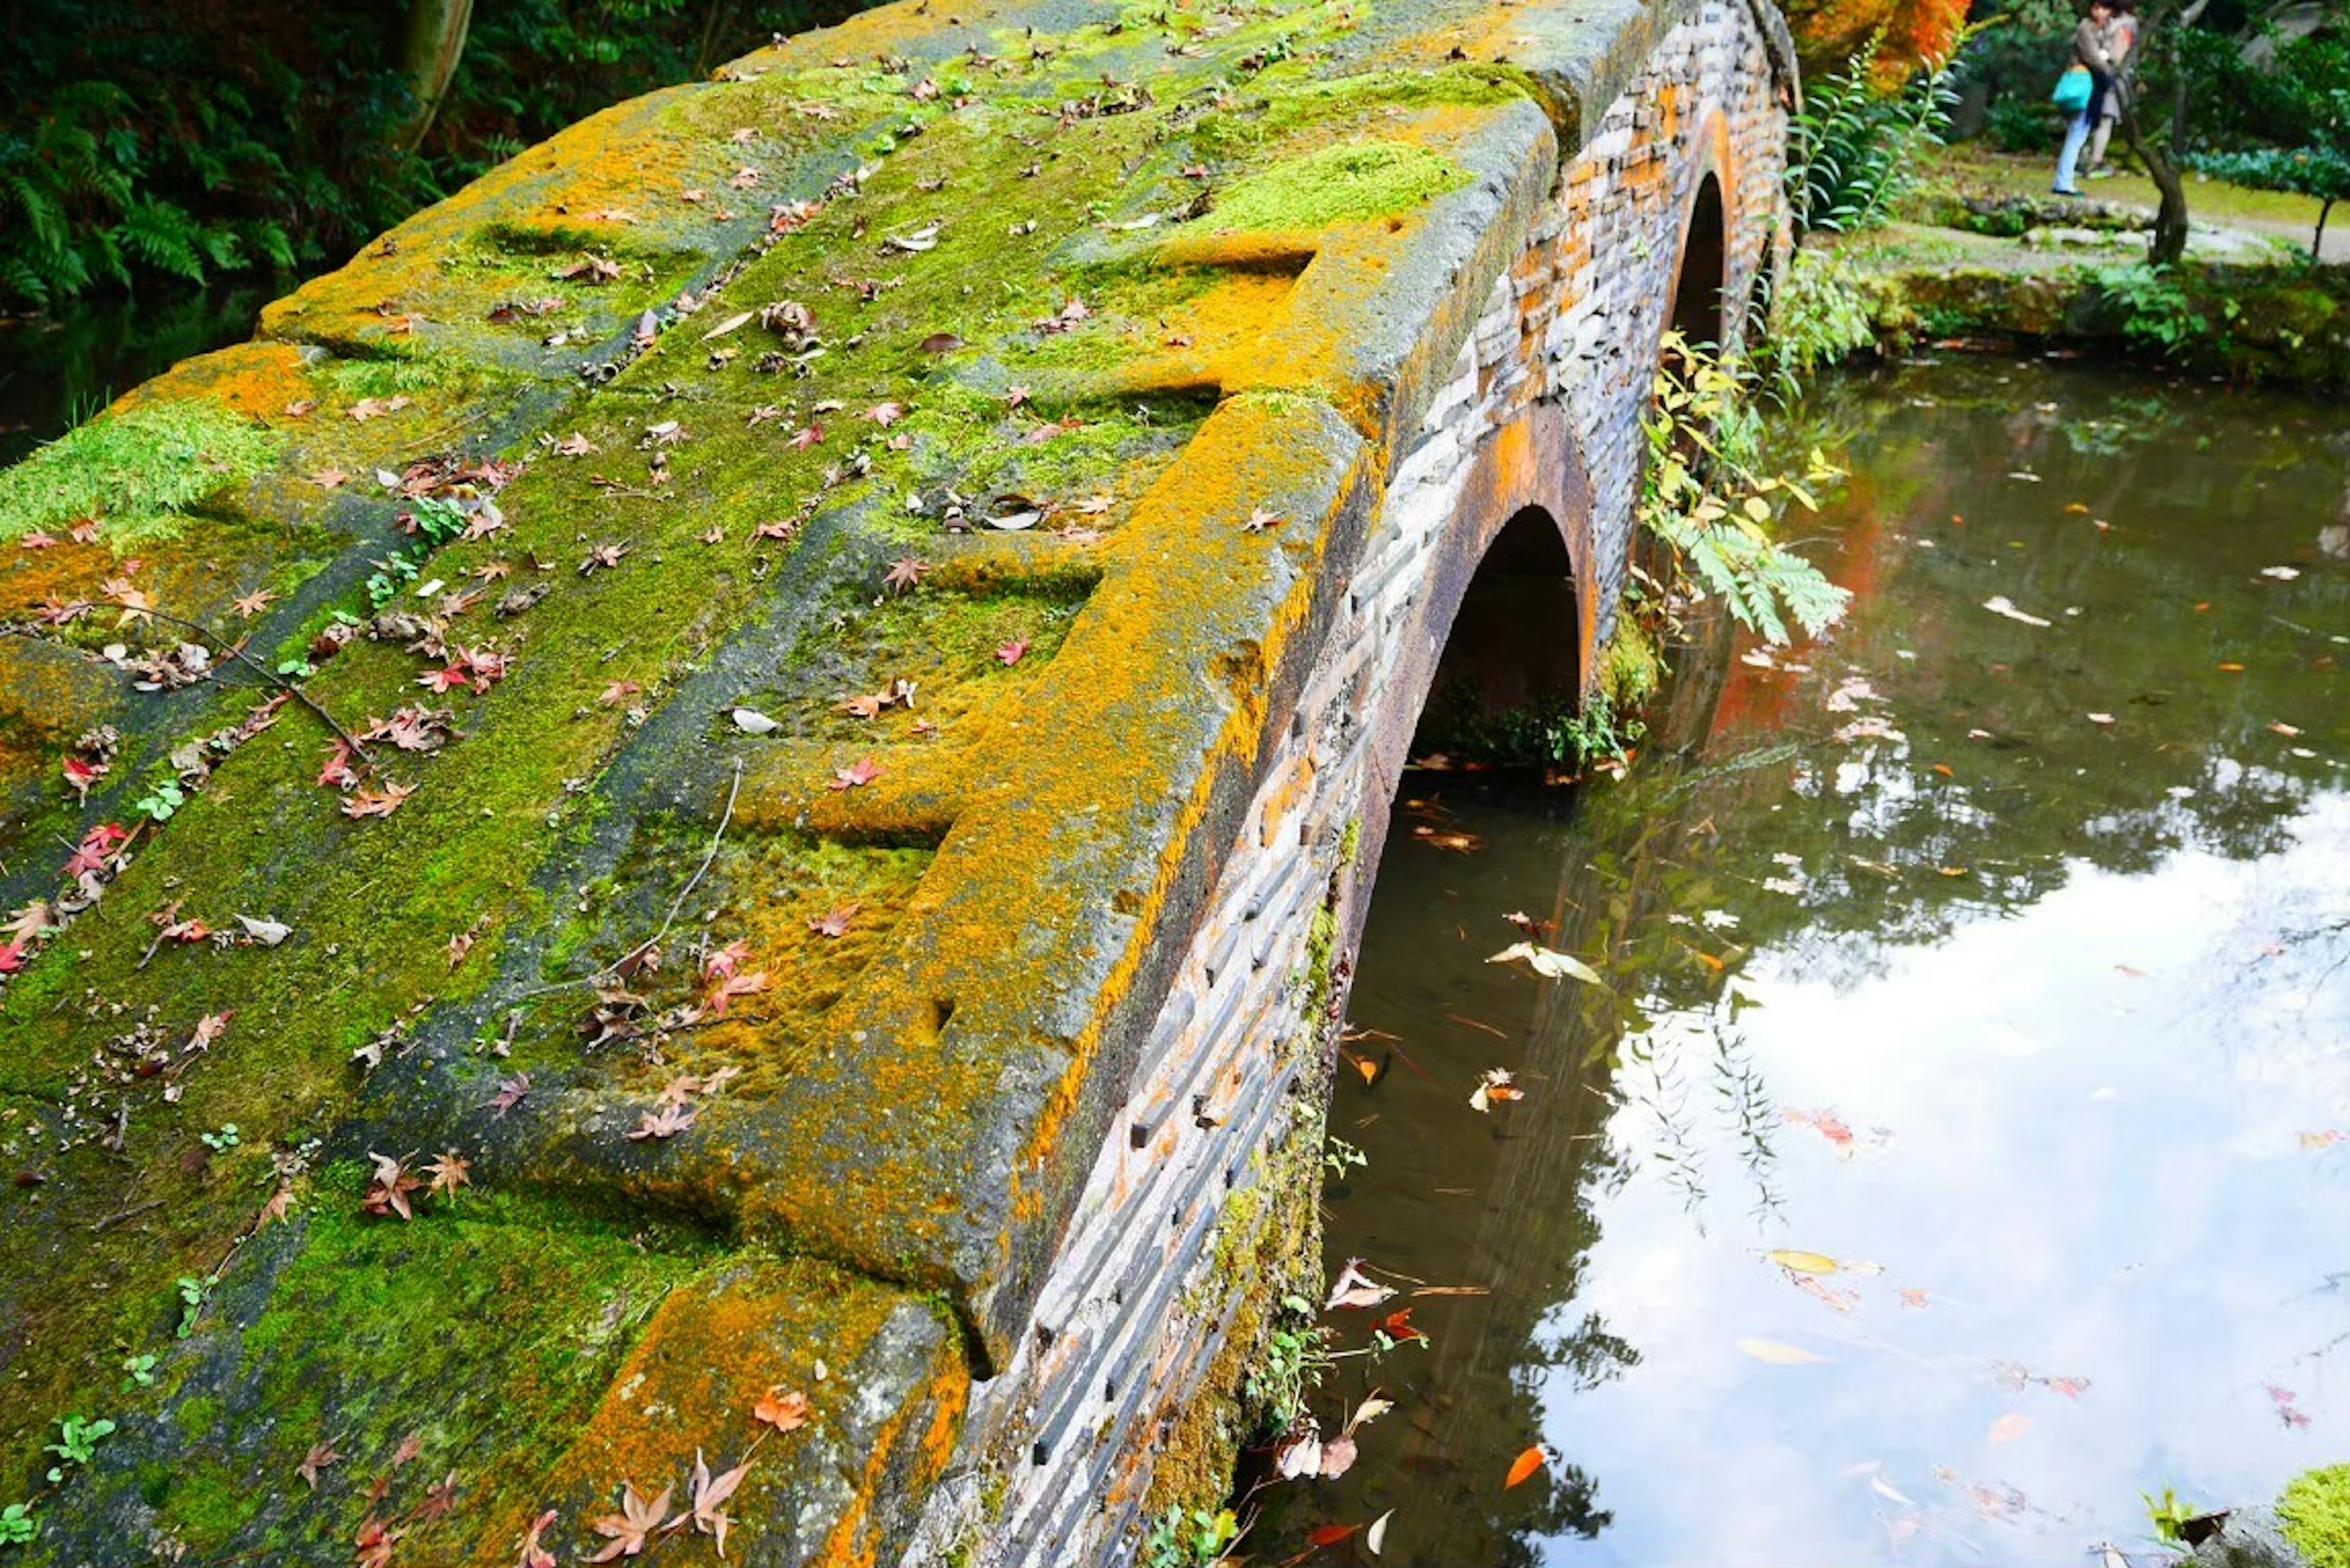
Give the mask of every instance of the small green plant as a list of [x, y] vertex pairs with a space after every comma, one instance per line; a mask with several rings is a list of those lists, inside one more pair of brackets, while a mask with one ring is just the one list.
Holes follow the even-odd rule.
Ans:
[[20, 1545], [30, 1542], [35, 1537], [37, 1529], [30, 1501], [19, 1501], [0, 1507], [0, 1546]]
[[1549, 761], [1574, 773], [1596, 766], [1618, 772], [1628, 763], [1630, 752], [1647, 734], [1645, 722], [1620, 707], [1605, 688], [1594, 692], [1579, 711], [1548, 720], [1544, 727], [1544, 749]]
[[122, 1365], [122, 1369], [128, 1376], [130, 1384], [142, 1387], [153, 1386], [157, 1380], [156, 1370], [161, 1357], [151, 1353], [127, 1356]]
[[1237, 1542], [1242, 1532], [1234, 1512], [1229, 1509], [1213, 1511], [1171, 1508], [1156, 1521], [1143, 1542], [1141, 1560], [1146, 1568], [1209, 1568], [1223, 1560], [1229, 1548]]
[[2177, 354], [2197, 339], [2204, 327], [2189, 294], [2172, 270], [2142, 264], [2099, 268], [2091, 275], [2100, 294], [2122, 310], [2124, 340], [2136, 348], [2158, 349], [2167, 356]]
[[175, 1282], [182, 1306], [182, 1317], [176, 1330], [176, 1337], [184, 1340], [191, 1336], [204, 1304], [209, 1290], [209, 1283], [203, 1279], [182, 1276]]
[[240, 1142], [240, 1133], [236, 1123], [224, 1124], [216, 1131], [199, 1134], [199, 1141], [217, 1154], [237, 1147]]
[[1333, 1135], [1326, 1138], [1322, 1160], [1331, 1180], [1343, 1179], [1349, 1169], [1367, 1167], [1367, 1157], [1362, 1149], [1345, 1139]]
[[1305, 1408], [1307, 1397], [1320, 1383], [1333, 1363], [1326, 1346], [1328, 1331], [1314, 1322], [1314, 1308], [1305, 1300], [1294, 1294], [1284, 1296], [1260, 1359], [1250, 1367], [1244, 1378], [1244, 1397], [1259, 1411], [1266, 1430], [1285, 1430]]
[[2182, 1528], [2187, 1521], [2198, 1516], [2203, 1511], [2178, 1499], [2173, 1488], [2166, 1486], [2158, 1501], [2152, 1493], [2142, 1492], [2141, 1496], [2158, 1538], [2166, 1542], [2184, 1542]]
[[61, 1482], [68, 1468], [88, 1466], [95, 1457], [98, 1445], [116, 1430], [116, 1423], [104, 1417], [88, 1420], [72, 1414], [57, 1418], [58, 1435], [57, 1440], [45, 1446], [45, 1451], [57, 1456], [59, 1462], [47, 1470], [47, 1478], [52, 1484]]
[[1646, 422], [1649, 456], [1639, 509], [1640, 524], [1671, 551], [1685, 589], [1697, 597], [1719, 594], [1737, 621], [1774, 646], [1791, 641], [1790, 620], [1814, 638], [1840, 619], [1851, 597], [1812, 564], [1776, 543], [1772, 531], [1788, 503], [1816, 511], [1813, 490], [1842, 475], [1814, 449], [1801, 476], [1769, 473], [1761, 466], [1759, 418], [1742, 400], [1740, 380], [1711, 357], [1671, 334], [1661, 355], [1651, 413]]
[[133, 803], [133, 809], [158, 823], [168, 820], [185, 803], [186, 795], [176, 778], [167, 778], [157, 784], [149, 793]]

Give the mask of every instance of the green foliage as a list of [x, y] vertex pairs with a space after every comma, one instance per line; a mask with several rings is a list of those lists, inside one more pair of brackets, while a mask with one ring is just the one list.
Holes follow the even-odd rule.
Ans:
[[1645, 738], [1648, 730], [1630, 702], [1620, 700], [1604, 687], [1590, 697], [1578, 711], [1552, 719], [1544, 726], [1544, 749], [1546, 761], [1576, 774], [1596, 766], [1618, 772], [1628, 763], [1630, 750]]
[[2210, 177], [2256, 188], [2314, 196], [2323, 203], [2310, 250], [2314, 258], [2319, 253], [2327, 215], [2334, 202], [2350, 201], [2350, 38], [2321, 34], [2282, 41], [2270, 37], [2272, 55], [2269, 69], [2246, 72], [2244, 50], [2226, 55], [2224, 67], [2238, 102], [2247, 99], [2258, 105], [2260, 140], [2190, 157], [2189, 165]]
[[175, 1284], [182, 1307], [182, 1318], [176, 1329], [176, 1337], [184, 1340], [191, 1337], [209, 1293], [210, 1281], [190, 1276], [182, 1276], [176, 1280]]
[[1874, 84], [1880, 39], [1874, 37], [1848, 60], [1844, 70], [1813, 88], [1790, 124], [1786, 187], [1799, 234], [1814, 231], [1852, 232], [1877, 226], [1887, 220], [1892, 203], [1908, 186], [1922, 150], [1939, 143], [1957, 98], [1950, 64], [1934, 61], [1892, 95], [1881, 95]]
[[2315, 1568], [2338, 1568], [2350, 1563], [2350, 1463], [2304, 1472], [2287, 1485], [2276, 1506], [2287, 1540]]
[[2232, 296], [2219, 299], [2217, 321], [2199, 307], [2195, 297], [2175, 270], [2139, 263], [2095, 269], [2091, 279], [2106, 300], [2123, 312], [2122, 331], [2126, 345], [2175, 358], [2191, 348], [2222, 349], [2227, 342], [2227, 327], [2241, 311]]
[[1322, 1161], [1327, 1173], [1326, 1179], [1335, 1180], [1343, 1179], [1348, 1170], [1368, 1166], [1367, 1157], [1360, 1147], [1334, 1135], [1326, 1137]]
[[863, 7], [853, 0], [518, 0], [476, 8], [466, 51], [424, 145], [405, 149], [416, 106], [399, 60], [403, 6], [265, 0], [240, 6], [189, 7], [158, 0], [15, 0], [0, 64], [0, 302], [51, 309], [87, 294], [151, 285], [193, 286], [226, 275], [281, 272], [338, 262], [380, 231], [526, 147], [623, 98], [695, 78], [778, 33], [838, 20]]
[[85, 518], [101, 518], [101, 535], [119, 551], [179, 532], [184, 514], [207, 496], [256, 473], [276, 458], [281, 441], [274, 434], [214, 405], [181, 400], [106, 414], [78, 427], [0, 475], [0, 543], [37, 532], [68, 527]]
[[1844, 251], [1812, 245], [1796, 247], [1766, 303], [1766, 330], [1749, 333], [1748, 341], [1758, 346], [1751, 357], [1753, 368], [1782, 401], [1791, 400], [1816, 371], [1836, 363], [1876, 342], [1874, 320], [1860, 266]]
[[1812, 490], [1841, 474], [1814, 450], [1801, 477], [1765, 473], [1759, 464], [1760, 423], [1752, 409], [1742, 401], [1738, 379], [1714, 361], [1675, 337], [1669, 339], [1658, 373], [1652, 413], [1645, 422], [1649, 452], [1638, 515], [1642, 526], [1670, 550], [1687, 592], [1720, 595], [1738, 622], [1776, 646], [1791, 641], [1790, 621], [1814, 637], [1840, 619], [1851, 596], [1830, 582], [1812, 564], [1776, 544], [1772, 532], [1788, 503], [1815, 511]]
[[161, 1358], [154, 1354], [140, 1354], [126, 1357], [122, 1364], [122, 1369], [127, 1374], [129, 1381], [125, 1386], [151, 1386], [157, 1382], [156, 1369]]
[[1322, 1381], [1332, 1363], [1326, 1344], [1328, 1332], [1315, 1322], [1313, 1306], [1300, 1296], [1282, 1297], [1279, 1312], [1268, 1334], [1265, 1349], [1245, 1374], [1243, 1388], [1245, 1398], [1260, 1414], [1264, 1430], [1284, 1431], [1305, 1409], [1308, 1396]]
[[1226, 1509], [1211, 1513], [1205, 1510], [1171, 1508], [1156, 1521], [1142, 1544], [1140, 1561], [1145, 1568], [1210, 1568], [1224, 1560], [1226, 1550], [1237, 1541], [1242, 1532], [1232, 1510]]
[[0, 1507], [0, 1547], [26, 1544], [34, 1539], [37, 1530], [30, 1501], [19, 1501]]
[[2164, 1542], [2183, 1542], [2182, 1527], [2186, 1521], [2198, 1516], [2201, 1510], [2180, 1500], [2172, 1488], [2167, 1486], [2158, 1501], [2152, 1493], [2142, 1492], [2141, 1496], [2157, 1537]]
[[68, 1469], [88, 1466], [94, 1458], [99, 1444], [116, 1430], [116, 1423], [107, 1418], [86, 1419], [71, 1414], [57, 1418], [58, 1435], [43, 1451], [57, 1456], [58, 1463], [47, 1469], [47, 1478], [51, 1483], [61, 1482]]

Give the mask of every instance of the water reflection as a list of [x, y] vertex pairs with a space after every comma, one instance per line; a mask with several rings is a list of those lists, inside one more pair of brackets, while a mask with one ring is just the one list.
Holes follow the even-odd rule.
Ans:
[[[1372, 1161], [1330, 1196], [1332, 1262], [1364, 1255], [1405, 1293], [1375, 1314], [1333, 1314], [1344, 1347], [1399, 1307], [1431, 1342], [1339, 1364], [1326, 1426], [1374, 1386], [1396, 1399], [1345, 1478], [1273, 1490], [1251, 1546], [1278, 1559], [1317, 1525], [1393, 1516], [1381, 1562], [1430, 1563], [2076, 1563], [2093, 1542], [2143, 1546], [2142, 1487], [2214, 1502], [2257, 1498], [2345, 1445], [2342, 1215], [2350, 1130], [2350, 574], [2332, 549], [2350, 462], [2340, 416], [2285, 399], [2157, 389], [2093, 374], [1973, 362], [1844, 385], [1814, 411], [1843, 429], [1855, 479], [1825, 522], [1817, 556], [1858, 598], [1835, 641], [1773, 659], [1741, 649], [1690, 674], [1632, 780], [1567, 801], [1450, 773], [1409, 774], [1358, 967], [1349, 1052], [1377, 1073], [1341, 1072], [1332, 1126]], [[1603, 991], [1483, 961], [1516, 938], [1514, 911], [1608, 975]], [[1508, 1068], [1526, 1097], [1473, 1111], [1469, 1096], [1487, 1069]], [[1511, 1459], [1537, 1442], [1545, 1469], [1505, 1492]]]

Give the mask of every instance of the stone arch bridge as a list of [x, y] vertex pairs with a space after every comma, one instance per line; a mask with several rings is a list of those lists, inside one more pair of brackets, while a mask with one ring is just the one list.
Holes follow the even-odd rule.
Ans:
[[1781, 22], [1760, 0], [1304, 0], [1218, 5], [913, 0], [605, 113], [515, 160], [268, 309], [254, 341], [182, 364], [0, 479], [0, 1501], [31, 1501], [26, 1563], [571, 1563], [606, 1547], [768, 1563], [1121, 1561], [1154, 1510], [1216, 1494], [1239, 1437], [1233, 1397], [1283, 1274], [1310, 1249], [1330, 1039], [1392, 789], [1432, 686], [1519, 707], [1586, 691], [1627, 575], [1648, 388], [1666, 327], [1732, 340], [1785, 237], [1780, 176], [1795, 77]]

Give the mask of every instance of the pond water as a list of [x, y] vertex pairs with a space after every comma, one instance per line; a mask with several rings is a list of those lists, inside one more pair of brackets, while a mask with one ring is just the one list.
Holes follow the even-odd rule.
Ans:
[[184, 358], [250, 337], [263, 305], [300, 280], [288, 276], [271, 286], [213, 289], [150, 300], [113, 297], [77, 305], [54, 317], [0, 320], [0, 465], [12, 463], [103, 408], [119, 396]]
[[[1331, 1272], [1359, 1257], [1393, 1299], [1326, 1314], [1336, 1350], [1359, 1352], [1390, 1312], [1428, 1340], [1339, 1358], [1314, 1403], [1326, 1437], [1374, 1390], [1395, 1405], [1355, 1433], [1360, 1456], [1339, 1479], [1267, 1485], [1246, 1549], [1272, 1562], [1389, 1511], [1379, 1563], [1396, 1564], [2083, 1563], [2101, 1543], [2156, 1561], [2142, 1490], [2210, 1505], [2264, 1500], [2296, 1471], [2350, 1453], [2350, 419], [2337, 407], [2067, 367], [1977, 360], [1909, 367], [1831, 386], [1805, 413], [1855, 472], [1804, 546], [1856, 598], [1833, 639], [1770, 657], [1744, 642], [1685, 670], [1628, 778], [1550, 793], [1447, 770], [1407, 774], [1362, 947], [1330, 1128], [1368, 1156], [1325, 1197]], [[1513, 913], [1601, 971], [1605, 990], [1487, 961], [1521, 936]], [[1488, 1070], [1506, 1069], [1523, 1098], [1471, 1103]], [[1360, 1532], [1314, 1557], [1368, 1562]], [[1505, 1488], [1514, 1460], [1538, 1445], [1541, 1468]]]

